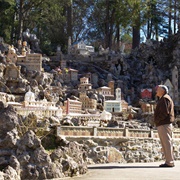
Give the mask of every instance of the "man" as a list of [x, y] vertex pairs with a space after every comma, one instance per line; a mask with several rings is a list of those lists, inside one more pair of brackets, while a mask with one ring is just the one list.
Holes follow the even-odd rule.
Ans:
[[173, 149], [172, 140], [172, 122], [174, 122], [174, 104], [171, 98], [168, 94], [168, 90], [167, 86], [163, 85], [159, 85], [157, 88], [156, 95], [159, 99], [154, 113], [154, 122], [157, 128], [158, 133], [161, 143], [165, 158], [165, 163], [160, 165], [159, 167], [174, 167]]

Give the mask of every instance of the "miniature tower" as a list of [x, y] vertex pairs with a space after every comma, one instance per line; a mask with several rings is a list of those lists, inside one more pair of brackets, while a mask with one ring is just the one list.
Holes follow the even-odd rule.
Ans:
[[18, 51], [20, 54], [22, 47], [22, 41], [20, 40], [18, 40]]
[[173, 95], [174, 104], [178, 104], [179, 100], [178, 85], [178, 71], [177, 66], [174, 66], [173, 70], [172, 71], [172, 83], [174, 87], [174, 97]]
[[108, 87], [112, 88], [111, 89], [111, 95], [114, 95], [114, 81], [109, 81], [108, 83]]
[[26, 51], [25, 46], [23, 46], [22, 51], [22, 55], [25, 56], [26, 56]]
[[121, 90], [122, 89], [118, 88], [116, 90], [116, 99], [117, 101], [121, 101]]

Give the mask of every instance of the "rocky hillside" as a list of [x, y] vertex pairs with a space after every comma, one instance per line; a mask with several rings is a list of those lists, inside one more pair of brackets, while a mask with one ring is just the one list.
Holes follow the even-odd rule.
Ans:
[[[120, 87], [122, 91], [124, 99], [127, 100], [129, 95], [132, 103], [132, 104], [136, 105], [140, 96], [141, 89], [146, 88], [150, 88], [154, 89], [156, 85], [163, 83], [165, 80], [170, 79], [171, 81], [173, 67], [176, 66], [179, 68], [180, 60], [180, 31], [178, 33], [170, 37], [159, 42], [153, 40], [149, 40], [145, 43], [142, 43], [139, 48], [135, 49], [129, 54], [120, 54], [115, 52], [103, 55], [96, 54], [93, 58], [93, 60], [89, 58], [89, 60], [83, 61], [76, 57], [76, 59], [68, 61], [68, 57], [67, 60], [69, 65], [73, 68], [78, 70], [80, 75], [90, 72], [92, 75], [92, 77], [97, 76], [97, 80], [93, 82], [93, 87], [97, 88], [108, 84], [108, 81], [113, 80], [115, 81], [115, 88]], [[129, 94], [129, 91], [133, 92], [134, 94]]]
[[75, 142], [69, 142], [62, 139], [57, 143], [58, 147], [52, 151], [46, 151], [42, 145], [41, 141], [32, 130], [28, 129], [22, 133], [21, 128], [22, 122], [19, 121], [21, 120], [18, 116], [12, 106], [5, 107], [1, 101], [0, 104], [0, 112], [1, 116], [0, 121], [0, 179], [11, 179], [15, 180], [26, 179], [40, 179], [38, 180], [47, 179], [60, 178], [70, 176], [74, 176], [86, 173], [87, 171], [86, 154], [84, 150], [83, 146]]

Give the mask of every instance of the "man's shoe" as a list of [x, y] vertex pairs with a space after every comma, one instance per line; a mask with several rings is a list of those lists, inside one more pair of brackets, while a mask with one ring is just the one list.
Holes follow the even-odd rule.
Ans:
[[166, 164], [162, 164], [158, 166], [161, 167], [174, 167], [175, 165], [174, 164], [170, 165], [169, 165], [165, 163]]

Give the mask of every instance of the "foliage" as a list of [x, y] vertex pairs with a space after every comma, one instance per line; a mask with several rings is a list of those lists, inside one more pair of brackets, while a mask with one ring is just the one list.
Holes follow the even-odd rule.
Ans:
[[143, 36], [149, 39], [153, 38], [158, 40], [160, 36], [167, 37], [170, 35], [177, 32], [177, 23], [180, 10], [180, 2], [177, 0], [170, 0], [166, 1], [162, 0], [80, 0], [50, 0], [0, 0], [0, 37], [1, 35], [8, 44], [16, 44], [20, 37], [22, 40], [22, 32], [29, 28], [31, 33], [35, 33], [40, 41], [41, 50], [49, 55], [53, 54], [56, 50], [57, 45], [60, 45], [63, 51], [66, 52], [67, 48], [68, 37], [71, 36], [73, 42], [83, 40], [89, 44], [94, 44], [97, 48], [101, 43], [104, 47], [115, 48], [119, 48], [121, 37], [125, 34], [124, 31], [128, 29], [128, 34], [132, 37], [132, 41], [137, 47], [140, 39], [140, 28], [143, 32]]
[[125, 34], [121, 36], [121, 41], [124, 43], [132, 43], [132, 38], [129, 34]]
[[12, 26], [14, 19], [15, 8], [15, 4], [14, 0], [0, 0], [0, 27], [1, 31], [0, 32], [0, 36], [4, 38], [4, 41], [7, 41], [5, 42], [10, 43], [11, 39], [10, 41], [11, 38]]

